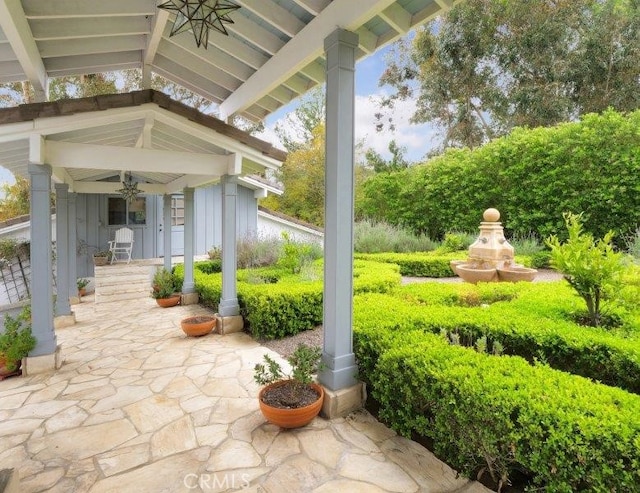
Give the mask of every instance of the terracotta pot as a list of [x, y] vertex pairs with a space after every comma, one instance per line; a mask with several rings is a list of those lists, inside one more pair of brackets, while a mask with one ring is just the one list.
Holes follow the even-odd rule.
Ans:
[[211, 316], [195, 316], [182, 319], [181, 323], [181, 327], [187, 336], [196, 337], [207, 335], [212, 331], [216, 323], [216, 318]]
[[78, 293], [80, 297], [85, 296], [86, 294], [86, 288], [82, 288], [80, 289], [79, 289]]
[[16, 374], [19, 370], [21, 366], [22, 361], [21, 360], [17, 362], [17, 365], [15, 369], [11, 370], [10, 371], [7, 367], [7, 362], [4, 356], [0, 354], [0, 380], [10, 375]]
[[157, 297], [156, 302], [160, 307], [165, 308], [174, 306], [178, 305], [180, 301], [181, 295], [177, 294], [175, 294], [168, 298], [158, 298]]
[[282, 428], [296, 428], [304, 426], [311, 422], [319, 413], [322, 407], [324, 396], [324, 389], [319, 385], [312, 383], [311, 385], [319, 395], [318, 401], [304, 407], [293, 409], [283, 409], [270, 406], [264, 403], [262, 399], [263, 394], [271, 388], [285, 384], [285, 381], [280, 381], [266, 386], [261, 390], [258, 397], [260, 408], [264, 416], [269, 422]]

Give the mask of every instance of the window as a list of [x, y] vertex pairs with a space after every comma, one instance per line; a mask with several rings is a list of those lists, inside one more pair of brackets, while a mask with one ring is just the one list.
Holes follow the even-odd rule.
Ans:
[[146, 199], [143, 197], [138, 197], [130, 203], [120, 197], [108, 197], [108, 225], [142, 225], [146, 224]]
[[171, 222], [172, 226], [179, 226], [184, 225], [184, 196], [173, 196], [171, 202]]

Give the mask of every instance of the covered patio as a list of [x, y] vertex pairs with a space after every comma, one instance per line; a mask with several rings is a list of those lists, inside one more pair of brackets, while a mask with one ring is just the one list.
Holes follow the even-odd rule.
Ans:
[[[332, 392], [363, 395], [356, 378], [357, 368], [352, 348], [354, 152], [354, 94], [356, 61], [452, 7], [454, 0], [244, 0], [237, 3], [241, 8], [229, 13], [224, 34], [211, 29], [198, 48], [191, 31], [175, 35], [175, 10], [159, 8], [157, 0], [114, 0], [110, 2], [41, 2], [30, 0], [0, 0], [0, 82], [29, 81], [35, 102], [47, 101], [50, 77], [140, 68], [143, 89], [151, 89], [151, 74], [155, 72], [216, 103], [221, 120], [239, 116], [257, 122], [318, 84], [326, 82], [325, 253], [324, 323], [325, 333], [323, 360], [327, 367], [320, 375], [321, 383]], [[48, 248], [48, 200], [52, 174], [49, 149], [56, 147], [38, 127], [37, 121], [29, 138], [28, 168], [32, 183], [32, 228], [43, 233], [32, 252], [34, 276], [49, 280], [51, 260]], [[33, 293], [33, 326], [40, 343], [32, 356], [40, 359], [30, 367], [47, 371], [59, 365], [50, 299], [53, 288], [46, 282]], [[220, 311], [231, 316], [238, 315], [233, 276], [227, 275]], [[77, 181], [68, 173], [62, 173], [55, 185], [62, 195]], [[228, 266], [234, 262], [234, 246], [229, 235], [223, 241], [223, 255]], [[184, 289], [193, 291], [193, 280], [186, 278]], [[146, 125], [138, 140], [145, 142]], [[234, 182], [230, 180], [229, 195], [233, 195]]]
[[318, 417], [304, 429], [285, 431], [266, 423], [258, 407], [258, 387], [253, 381], [253, 367], [266, 352], [281, 361], [278, 354], [261, 346], [244, 333], [187, 338], [179, 328], [182, 317], [208, 313], [196, 304], [166, 310], [156, 306], [153, 299], [94, 304], [91, 295], [76, 307], [77, 324], [57, 331], [62, 348], [62, 366], [58, 371], [0, 381], [0, 463], [3, 468], [14, 468], [15, 492], [129, 492], [246, 491], [272, 493], [292, 492], [454, 492], [479, 493], [487, 491], [481, 484], [457, 477], [455, 472], [419, 444], [398, 436], [364, 410], [333, 421]]

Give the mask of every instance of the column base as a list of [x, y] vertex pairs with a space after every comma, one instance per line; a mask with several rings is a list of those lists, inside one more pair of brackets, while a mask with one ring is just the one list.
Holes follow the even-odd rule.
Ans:
[[321, 412], [322, 416], [329, 419], [333, 419], [343, 417], [363, 407], [366, 400], [366, 385], [361, 381], [356, 384], [347, 388], [334, 391], [324, 387], [325, 395]]
[[69, 315], [64, 315], [58, 316], [54, 318], [54, 329], [59, 329], [75, 325], [76, 321], [76, 316], [73, 312]]
[[222, 335], [225, 335], [242, 331], [244, 327], [243, 317], [239, 315], [234, 316], [216, 316], [216, 332]]
[[183, 293], [181, 297], [181, 305], [189, 305], [198, 304], [199, 300], [199, 296], [197, 292], [192, 292], [190, 293]]
[[36, 374], [49, 372], [60, 368], [62, 362], [60, 356], [60, 351], [61, 347], [59, 344], [53, 354], [49, 354], [38, 356], [24, 358], [22, 366], [23, 375], [28, 376], [34, 375]]

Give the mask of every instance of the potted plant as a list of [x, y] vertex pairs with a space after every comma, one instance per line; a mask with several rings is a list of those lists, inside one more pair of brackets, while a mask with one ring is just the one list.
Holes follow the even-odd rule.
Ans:
[[89, 280], [84, 278], [78, 278], [77, 281], [77, 286], [79, 297], [85, 296], [86, 292], [86, 287], [89, 283]]
[[321, 410], [324, 397], [324, 391], [322, 387], [312, 381], [312, 375], [322, 368], [320, 348], [300, 344], [287, 360], [291, 366], [291, 371], [289, 375], [285, 375], [280, 364], [268, 355], [264, 355], [264, 364], [256, 364], [254, 371], [254, 379], [259, 385], [263, 385], [258, 397], [261, 411], [268, 421], [283, 428], [295, 428], [304, 426], [313, 420]]
[[5, 314], [4, 321], [4, 331], [0, 335], [0, 379], [4, 377], [15, 373], [19, 370], [22, 360], [36, 346], [36, 338], [31, 334], [30, 315], [30, 307], [25, 309], [15, 318]]
[[107, 265], [107, 264], [111, 259], [112, 253], [109, 251], [98, 251], [93, 254], [93, 259], [95, 267], [96, 266], [102, 266]]
[[180, 294], [176, 292], [175, 286], [176, 282], [172, 272], [163, 267], [155, 273], [152, 283], [152, 288], [151, 295], [156, 301], [158, 305], [164, 308], [177, 305], [180, 301]]
[[199, 315], [185, 318], [181, 320], [181, 327], [187, 336], [196, 337], [207, 335], [211, 332], [216, 324], [216, 317], [205, 315]]

